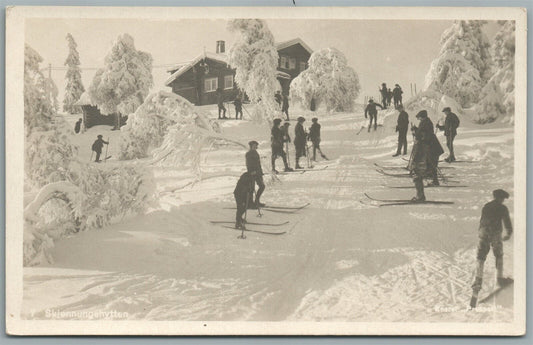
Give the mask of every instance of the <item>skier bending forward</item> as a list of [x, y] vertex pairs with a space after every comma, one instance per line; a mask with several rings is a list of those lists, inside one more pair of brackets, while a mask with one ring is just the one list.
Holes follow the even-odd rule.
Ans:
[[254, 181], [250, 173], [246, 172], [241, 175], [238, 181], [236, 187], [234, 191], [234, 197], [237, 205], [236, 218], [235, 228], [240, 229], [245, 229], [243, 215], [245, 214], [249, 197], [253, 190], [253, 185]]
[[373, 120], [374, 122], [374, 130], [378, 129], [377, 128], [377, 111], [376, 107], [380, 107], [382, 110], [383, 108], [380, 104], [376, 103], [371, 99], [370, 99], [368, 104], [365, 109], [365, 118], [368, 118], [367, 113], [370, 117], [370, 122], [368, 128], [368, 132], [370, 132], [372, 124]]

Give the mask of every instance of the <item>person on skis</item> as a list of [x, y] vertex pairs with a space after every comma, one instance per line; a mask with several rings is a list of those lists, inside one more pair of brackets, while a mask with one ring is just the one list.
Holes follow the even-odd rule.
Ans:
[[260, 157], [257, 151], [258, 145], [258, 141], [249, 141], [249, 150], [245, 155], [247, 171], [250, 176], [252, 180], [252, 193], [255, 189], [254, 183], [257, 184], [258, 188], [254, 202], [253, 197], [251, 193], [249, 196], [248, 208], [256, 208], [265, 206], [265, 204], [261, 203], [260, 199], [265, 189], [265, 185], [263, 179], [263, 173], [260, 160]]
[[322, 158], [328, 160], [328, 159], [322, 152], [320, 146], [321, 136], [320, 132], [321, 130], [321, 126], [318, 122], [318, 119], [316, 117], [312, 119], [312, 124], [310, 128], [309, 133], [308, 139], [312, 142], [313, 150], [313, 161], [316, 161], [316, 151], [318, 150]]
[[282, 98], [281, 91], [277, 90], [275, 96], [275, 100], [278, 105], [278, 109], [281, 109]]
[[[503, 275], [503, 241], [509, 240], [513, 232], [513, 229], [508, 209], [504, 204], [505, 199], [509, 199], [509, 193], [501, 189], [493, 190], [493, 200], [485, 204], [482, 210], [478, 233], [479, 233], [479, 239], [476, 258], [477, 260], [476, 267], [475, 280], [472, 286], [473, 292], [473, 296], [471, 306], [475, 307], [478, 294], [482, 287], [484, 264], [491, 246], [494, 254], [497, 273], [497, 282], [500, 287], [506, 286], [512, 282], [512, 278], [505, 278]], [[506, 235], [502, 237], [503, 229], [504, 225], [506, 230]]]
[[429, 118], [426, 110], [422, 110], [415, 117], [420, 120], [419, 127], [413, 126], [412, 129], [414, 133], [414, 142], [411, 159], [408, 168], [414, 176], [413, 180], [416, 190], [416, 196], [412, 198], [412, 201], [419, 202], [424, 202], [426, 199], [424, 192], [424, 178], [428, 175], [432, 177], [434, 186], [439, 184], [437, 170], [438, 157], [444, 152], [434, 133], [434, 127], [432, 122]]
[[289, 107], [289, 103], [288, 96], [285, 94], [283, 94], [282, 99], [282, 114], [284, 113], [286, 116], [286, 120], [288, 121], [290, 120], [289, 117], [288, 111]]
[[399, 84], [395, 84], [395, 89], [394, 87], [393, 91], [394, 106], [397, 107], [399, 106], [397, 105], [403, 105], [402, 100], [402, 96], [403, 92]]
[[[224, 96], [223, 92], [221, 88], [218, 88], [216, 92], [217, 99], [218, 113], [218, 119], [227, 119], [226, 114], [226, 109], [224, 105]], [[221, 115], [222, 112], [222, 117]]]
[[403, 147], [403, 155], [407, 155], [407, 134], [409, 122], [408, 113], [404, 109], [402, 105], [398, 105], [397, 109], [399, 113], [397, 121], [396, 132], [398, 132], [398, 145], [397, 150], [393, 157], [396, 157], [400, 155]]
[[240, 177], [234, 190], [234, 196], [237, 208], [236, 214], [236, 218], [235, 229], [245, 229], [245, 219], [243, 219], [243, 215], [245, 214], [248, 201], [250, 196], [253, 192], [254, 186], [253, 188], [254, 180], [252, 176], [251, 176], [249, 172], [245, 172]]
[[[235, 99], [233, 103], [234, 105], [236, 114], [235, 117], [236, 120], [241, 119], [241, 121], [243, 117], [242, 106], [242, 99], [240, 94], [238, 94]], [[239, 116], [240, 113], [240, 118]]]
[[446, 138], [446, 144], [449, 150], [449, 156], [444, 160], [449, 163], [456, 161], [455, 160], [454, 150], [453, 143], [454, 139], [457, 134], [457, 128], [459, 127], [460, 121], [457, 115], [451, 111], [451, 107], [446, 107], [442, 110], [446, 115], [444, 126], [436, 125], [439, 130], [443, 130]]
[[300, 157], [306, 157], [306, 149], [307, 135], [303, 126], [304, 121], [305, 123], [305, 117], [298, 117], [296, 126], [295, 127], [295, 136], [294, 143], [295, 147], [296, 169], [304, 169], [299, 164]]
[[280, 128], [281, 119], [278, 118], [273, 120], [273, 126], [271, 130], [271, 141], [272, 155], [271, 160], [272, 168], [272, 172], [277, 174], [279, 172], [275, 168], [275, 161], [278, 156], [282, 157], [285, 169], [284, 172], [289, 172], [294, 171], [288, 165], [286, 155], [284, 151], [283, 144], [283, 134]]
[[75, 127], [74, 129], [76, 134], [80, 133], [82, 122], [82, 118], [78, 118], [80, 119], [75, 123]]
[[393, 93], [391, 89], [389, 87], [387, 94], [387, 107], [390, 107], [391, 106], [391, 102], [393, 95]]
[[92, 152], [93, 150], [96, 154], [96, 157], [95, 162], [99, 163], [100, 162], [101, 162], [100, 158], [102, 150], [104, 144], [108, 145], [110, 143], [103, 140], [103, 136], [102, 135], [98, 135], [96, 140], [95, 141], [92, 146]]
[[383, 108], [381, 109], [387, 109], [387, 105], [388, 91], [386, 84], [387, 83], [382, 83], [382, 85], [381, 89], [379, 89], [382, 99]]
[[374, 130], [377, 130], [377, 114], [378, 112], [376, 107], [380, 107], [381, 109], [385, 109], [379, 104], [374, 102], [373, 99], [370, 99], [368, 104], [365, 109], [365, 120], [369, 115], [370, 117], [370, 122], [368, 128], [368, 132], [370, 132], [372, 126], [372, 122], [374, 122]]

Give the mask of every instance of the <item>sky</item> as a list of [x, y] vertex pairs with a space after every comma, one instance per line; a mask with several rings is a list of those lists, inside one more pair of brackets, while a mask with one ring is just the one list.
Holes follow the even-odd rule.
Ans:
[[[163, 84], [169, 75], [167, 69], [170, 65], [191, 60], [205, 50], [214, 52], [217, 40], [226, 40], [226, 51], [235, 39], [235, 34], [227, 31], [227, 21], [220, 19], [192, 19], [171, 21], [122, 19], [26, 19], [26, 42], [43, 57], [42, 69], [52, 65], [52, 77], [59, 89], [59, 100], [61, 105], [66, 84], [64, 62], [68, 54], [66, 35], [71, 33], [78, 45], [84, 86], [88, 88], [97, 69], [103, 67], [105, 58], [119, 34], [128, 33], [134, 38], [136, 48], [152, 54], [154, 86], [152, 90], [171, 90]], [[423, 88], [425, 76], [432, 60], [438, 56], [440, 36], [453, 22], [442, 20], [425, 21], [417, 20], [315, 20], [274, 19], [266, 21], [277, 43], [299, 37], [314, 51], [324, 48], [333, 47], [344, 53], [350, 66], [358, 73], [361, 86], [360, 101], [366, 96], [376, 97], [382, 81], [392, 88], [396, 82], [402, 86], [405, 96], [410, 97], [410, 83], [416, 83], [418, 92]], [[488, 37], [494, 34], [494, 30], [489, 24]]]

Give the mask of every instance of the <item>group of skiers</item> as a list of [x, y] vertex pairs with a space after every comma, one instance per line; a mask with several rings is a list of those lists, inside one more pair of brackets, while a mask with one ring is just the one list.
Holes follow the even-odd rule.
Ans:
[[[223, 91], [221, 88], [218, 88], [216, 92], [218, 112], [218, 119], [229, 119], [226, 115], [227, 110], [224, 105], [225, 99]], [[239, 92], [235, 97], [234, 101], [232, 103], [235, 108], [235, 119], [238, 120], [238, 119], [242, 120], [243, 116], [243, 95]]]
[[395, 84], [395, 86], [393, 90], [387, 87], [386, 83], [382, 83], [381, 87], [379, 91], [381, 95], [383, 108], [385, 109], [391, 105], [391, 101], [394, 100], [394, 106], [398, 108], [398, 105], [402, 105], [402, 96], [403, 92], [399, 84]]

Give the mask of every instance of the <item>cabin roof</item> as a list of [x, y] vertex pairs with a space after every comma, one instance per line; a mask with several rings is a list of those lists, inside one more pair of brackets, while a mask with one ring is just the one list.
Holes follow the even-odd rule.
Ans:
[[313, 52], [313, 51], [301, 38], [297, 37], [297, 38], [275, 44], [278, 51], [289, 47], [294, 45], [299, 44], [310, 54], [314, 53]]
[[205, 58], [226, 64], [228, 63], [228, 58], [226, 54], [218, 54], [210, 52], [206, 52], [199, 55], [194, 59], [188, 62], [182, 63], [177, 64], [166, 70], [170, 72], [175, 70], [165, 82], [165, 85], [168, 86], [175, 80], [182, 75], [199, 62]]

